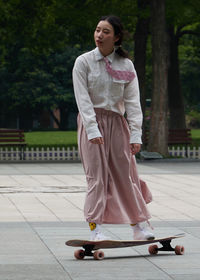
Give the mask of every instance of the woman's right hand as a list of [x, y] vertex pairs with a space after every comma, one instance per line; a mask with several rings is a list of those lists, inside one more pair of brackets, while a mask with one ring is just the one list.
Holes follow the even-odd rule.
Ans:
[[94, 138], [90, 140], [89, 141], [93, 144], [104, 144], [104, 142], [103, 137], [96, 137], [98, 138]]

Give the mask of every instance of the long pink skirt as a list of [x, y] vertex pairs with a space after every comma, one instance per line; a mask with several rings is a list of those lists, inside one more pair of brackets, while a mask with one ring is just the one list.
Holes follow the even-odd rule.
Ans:
[[146, 204], [152, 201], [152, 196], [145, 182], [139, 179], [136, 167], [135, 157], [131, 155], [129, 141], [130, 135], [128, 125], [124, 117], [114, 112], [101, 109], [95, 109], [99, 129], [104, 139], [104, 144], [100, 145], [89, 142], [79, 113], [78, 116], [78, 138], [79, 150], [85, 173], [88, 185], [84, 209], [86, 221], [101, 224], [105, 223], [116, 224], [136, 223], [146, 221], [151, 217]]

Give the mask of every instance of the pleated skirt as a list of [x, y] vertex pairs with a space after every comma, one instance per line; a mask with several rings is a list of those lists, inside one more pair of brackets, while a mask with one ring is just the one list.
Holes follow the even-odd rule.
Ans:
[[84, 213], [86, 221], [101, 224], [105, 223], [110, 224], [133, 224], [149, 220], [151, 217], [146, 205], [152, 201], [152, 196], [150, 191], [145, 182], [139, 178], [136, 166], [135, 157], [131, 154], [129, 141], [130, 137], [130, 133], [126, 119], [118, 113], [101, 109], [95, 109], [98, 126], [101, 133], [104, 139], [104, 145], [92, 144], [88, 139], [80, 114], [78, 116], [78, 143], [80, 156], [82, 161], [88, 185], [84, 208]]

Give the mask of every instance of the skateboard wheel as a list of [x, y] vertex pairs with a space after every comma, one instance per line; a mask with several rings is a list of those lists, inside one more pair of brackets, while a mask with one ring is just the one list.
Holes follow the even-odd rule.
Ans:
[[74, 253], [74, 257], [77, 259], [83, 259], [85, 257], [85, 253], [84, 250], [80, 250], [82, 249], [75, 251]]
[[156, 245], [150, 245], [148, 249], [149, 253], [152, 255], [156, 255], [158, 252], [158, 246]]
[[185, 246], [181, 246], [177, 245], [175, 248], [175, 251], [176, 255], [183, 255], [185, 250], [184, 247]]
[[95, 251], [93, 255], [94, 259], [96, 260], [100, 260], [104, 259], [104, 252], [102, 251]]

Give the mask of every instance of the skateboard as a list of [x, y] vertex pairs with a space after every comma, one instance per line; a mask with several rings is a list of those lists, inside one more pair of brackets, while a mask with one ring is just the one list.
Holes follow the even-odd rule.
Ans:
[[177, 234], [172, 236], [150, 240], [108, 240], [96, 241], [80, 240], [76, 239], [72, 240], [68, 240], [65, 244], [68, 246], [77, 247], [82, 247], [83, 249], [76, 250], [74, 253], [74, 257], [77, 259], [82, 259], [86, 256], [91, 256], [95, 259], [98, 260], [102, 260], [104, 257], [104, 252], [98, 249], [105, 249], [118, 248], [131, 247], [144, 245], [156, 243], [160, 243], [163, 247], [158, 247], [157, 244], [151, 245], [149, 246], [148, 250], [151, 255], [155, 255], [160, 251], [173, 251], [178, 255], [183, 255], [184, 253], [184, 247], [179, 245], [177, 245], [174, 249], [171, 245], [171, 240], [179, 238], [184, 237], [184, 234]]

